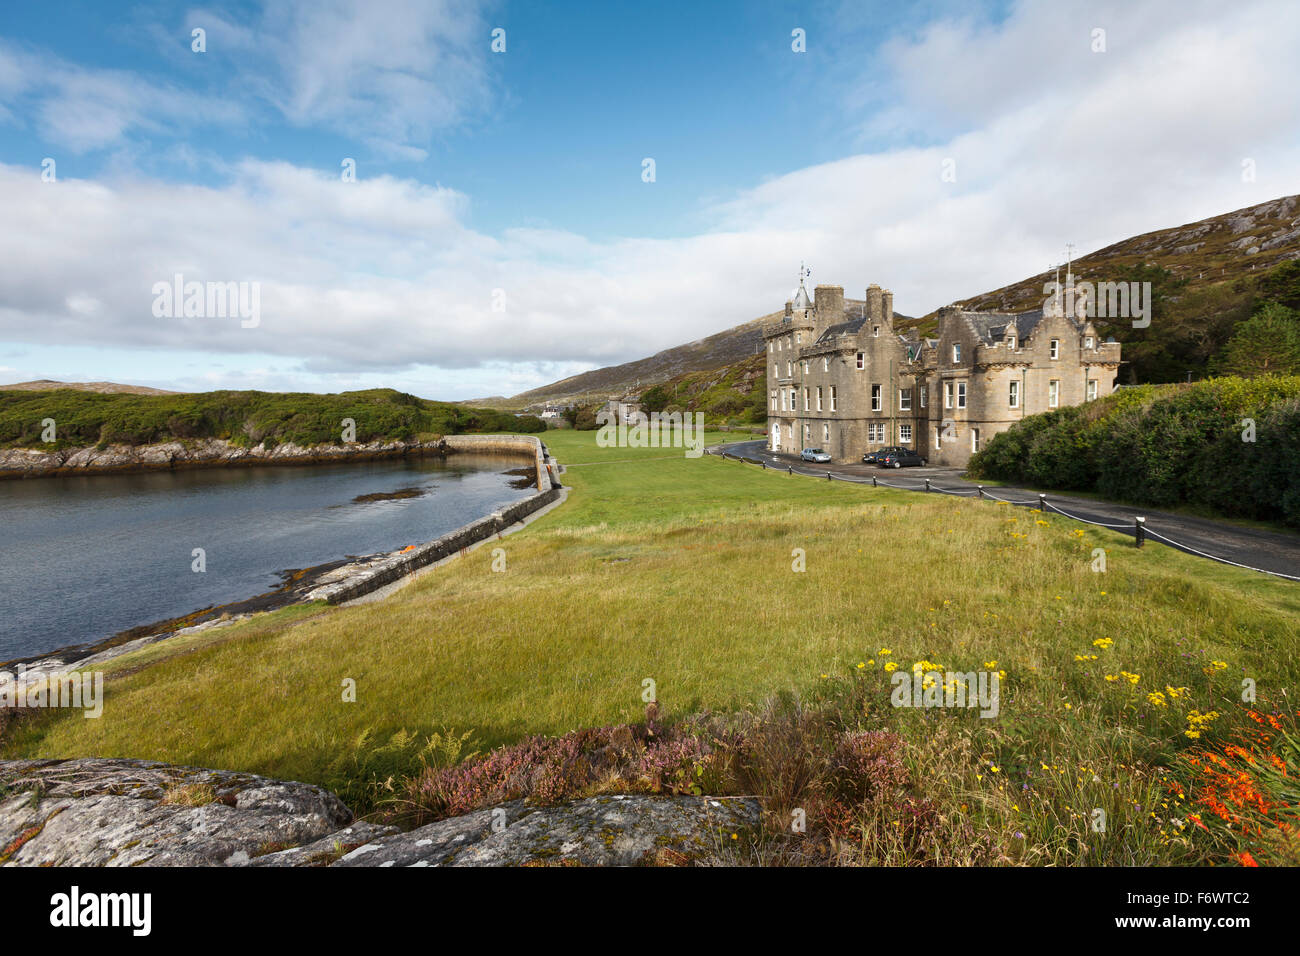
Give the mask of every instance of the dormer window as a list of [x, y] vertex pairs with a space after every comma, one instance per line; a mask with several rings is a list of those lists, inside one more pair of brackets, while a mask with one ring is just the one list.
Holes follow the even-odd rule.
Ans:
[[955, 365], [961, 362], [962, 352], [961, 346], [959, 343], [952, 346], [952, 360]]
[[1007, 341], [1007, 345], [1008, 349], [1013, 351], [1017, 349], [1017, 337], [1013, 334], [1008, 337]]
[[1094, 348], [1094, 337], [1090, 335], [1085, 337], [1084, 342], [1084, 348], [1089, 350]]

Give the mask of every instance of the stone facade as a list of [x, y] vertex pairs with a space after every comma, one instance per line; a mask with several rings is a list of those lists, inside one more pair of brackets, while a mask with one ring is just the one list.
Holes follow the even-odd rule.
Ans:
[[933, 464], [961, 466], [989, 439], [1025, 416], [1111, 394], [1120, 361], [1120, 345], [1114, 341], [1102, 342], [1080, 302], [1074, 315], [1067, 314], [1059, 295], [1042, 309], [1018, 313], [970, 312], [953, 305], [939, 309], [937, 337], [924, 339], [895, 330], [892, 293], [873, 284], [866, 291], [866, 301], [846, 306], [842, 287], [819, 285], [810, 299], [802, 283], [781, 321], [762, 331], [767, 358], [768, 448], [797, 454], [803, 447], [822, 447], [837, 462], [859, 461], [864, 453], [892, 444], [912, 448]]

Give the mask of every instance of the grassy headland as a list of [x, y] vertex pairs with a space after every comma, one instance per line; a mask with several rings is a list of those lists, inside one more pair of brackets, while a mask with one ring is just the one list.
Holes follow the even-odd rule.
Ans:
[[[239, 446], [294, 444], [305, 446], [340, 442], [344, 418], [355, 422], [356, 442], [411, 440], [471, 432], [541, 432], [546, 425], [538, 418], [427, 400], [386, 388], [333, 394], [224, 391], [190, 394], [143, 395], [94, 393], [67, 388], [50, 391], [0, 391], [0, 448], [36, 448], [48, 450], [113, 444], [140, 445], [179, 440], [218, 438]], [[42, 441], [45, 419], [53, 419], [56, 426], [54, 443]]]
[[[654, 787], [764, 792], [775, 815], [772, 833], [789, 832], [789, 807], [823, 807], [809, 817], [809, 834], [828, 834], [855, 860], [901, 862], [1147, 863], [1225, 861], [1241, 848], [1222, 830], [1202, 831], [1193, 814], [1206, 816], [1189, 750], [1222, 745], [1272, 711], [1293, 711], [1300, 670], [1300, 590], [1291, 584], [1152, 545], [1140, 550], [1119, 534], [996, 504], [792, 477], [710, 457], [692, 461], [668, 449], [597, 448], [592, 433], [566, 431], [546, 436], [571, 486], [568, 503], [504, 541], [507, 569], [497, 573], [488, 547], [425, 575], [383, 601], [351, 608], [298, 607], [111, 663], [102, 720], [52, 712], [9, 727], [5, 757], [124, 756], [251, 771], [324, 784], [362, 807], [397, 792], [419, 803], [444, 772], [496, 772], [480, 760], [452, 768], [461, 732], [481, 750], [603, 725], [634, 724], [633, 745], [646, 747], [644, 681], [653, 679], [665, 723], [699, 712], [760, 714], [757, 752], [723, 730], [681, 752], [672, 773], [653, 773]], [[890, 672], [925, 662], [950, 670], [1002, 672], [1001, 713], [890, 707]], [[847, 762], [888, 778], [909, 794], [901, 803], [873, 803], [842, 780]], [[578, 737], [556, 773], [592, 768], [589, 737]], [[824, 752], [804, 713], [831, 715], [833, 751]], [[1255, 681], [1260, 699], [1252, 711], [1241, 703], [1243, 677]], [[839, 817], [823, 793], [858, 793]], [[587, 775], [588, 790], [633, 785]], [[774, 709], [765, 702], [784, 693], [804, 702]], [[517, 791], [499, 781], [474, 799]], [[1096, 547], [1108, 554], [1105, 573], [1093, 572]], [[348, 678], [356, 681], [356, 702], [342, 700]], [[439, 796], [421, 808], [435, 814], [448, 804]], [[1103, 833], [1091, 828], [1097, 808], [1106, 814]], [[797, 548], [805, 553], [806, 571], [793, 571]]]

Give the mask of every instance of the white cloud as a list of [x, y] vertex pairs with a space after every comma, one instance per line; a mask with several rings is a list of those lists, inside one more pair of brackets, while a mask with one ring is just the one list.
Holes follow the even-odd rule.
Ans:
[[420, 160], [428, 154], [423, 147], [436, 132], [459, 123], [485, 109], [491, 99], [491, 83], [485, 66], [489, 35], [481, 3], [450, 0], [319, 0], [307, 3], [290, 0], [267, 0], [254, 25], [238, 25], [219, 12], [200, 8], [186, 16], [187, 27], [202, 27], [208, 32], [210, 52], [233, 54], [230, 61], [244, 85], [296, 126], [328, 128], [362, 140], [387, 159]]

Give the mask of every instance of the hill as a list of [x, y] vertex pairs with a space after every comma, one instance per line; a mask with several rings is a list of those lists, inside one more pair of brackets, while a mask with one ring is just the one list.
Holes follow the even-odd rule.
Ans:
[[[1139, 235], [1087, 254], [1073, 261], [1077, 278], [1094, 281], [1151, 281], [1156, 305], [1150, 329], [1135, 330], [1128, 324], [1097, 323], [1102, 331], [1125, 344], [1123, 378], [1127, 383], [1179, 381], [1203, 375], [1207, 364], [1227, 344], [1237, 324], [1249, 316], [1260, 298], [1260, 282], [1266, 274], [1276, 275], [1279, 267], [1300, 260], [1300, 196], [1291, 195], [1196, 222]], [[595, 370], [516, 395], [495, 407], [522, 407], [541, 402], [594, 402], [663, 384], [692, 410], [705, 410], [728, 397], [727, 407], [750, 404], [752, 385], [761, 375], [761, 327], [782, 317], [779, 310], [692, 343], [662, 351], [648, 358]], [[1042, 302], [1047, 273], [1039, 273], [1010, 285], [962, 300], [968, 310], [1029, 310]], [[936, 326], [934, 312], [917, 318], [896, 315], [896, 327], [932, 334]], [[1286, 272], [1272, 284], [1300, 287], [1294, 273]], [[1274, 287], [1267, 299], [1285, 300], [1295, 293]], [[729, 396], [717, 386], [729, 382], [736, 386]]]
[[51, 380], [37, 380], [0, 386], [0, 391], [49, 391], [63, 389], [111, 394], [156, 395], [174, 395], [183, 393], [144, 386], [129, 385], [107, 382], [70, 383]]
[[[217, 438], [245, 448], [261, 444], [271, 447], [290, 442], [303, 447], [339, 441], [344, 421], [350, 419], [355, 427], [354, 440], [361, 442], [422, 440], [426, 437], [474, 432], [540, 432], [546, 425], [538, 418], [427, 400], [385, 388], [333, 394], [233, 391], [159, 395], [105, 394], [67, 389], [44, 391], [0, 391], [0, 448], [39, 448], [50, 450], [119, 444], [134, 446], [179, 440]], [[43, 441], [43, 420], [57, 421], [57, 440]]]

